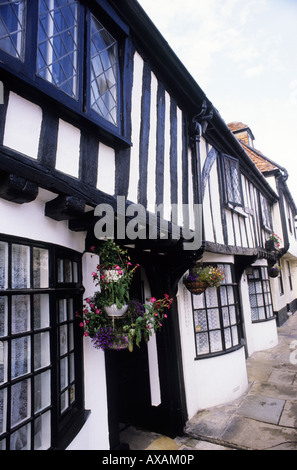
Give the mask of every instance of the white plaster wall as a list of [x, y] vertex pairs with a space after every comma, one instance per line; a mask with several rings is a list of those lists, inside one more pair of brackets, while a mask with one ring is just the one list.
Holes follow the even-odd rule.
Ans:
[[42, 111], [40, 107], [23, 98], [12, 92], [10, 92], [6, 117], [4, 134], [3, 145], [13, 149], [23, 154], [32, 158], [37, 159], [42, 118]]
[[196, 355], [192, 308], [191, 295], [183, 285], [182, 281], [180, 281], [177, 296], [181, 337], [182, 355], [187, 406], [189, 419], [195, 415], [199, 410], [226, 403], [235, 399], [242, 395], [247, 390], [248, 384], [244, 347], [231, 353], [216, 357], [204, 359], [195, 360]]
[[[109, 435], [108, 420], [107, 397], [106, 381], [104, 352], [93, 347], [90, 338], [84, 337], [84, 373], [85, 395], [85, 408], [92, 412], [81, 430], [69, 446], [67, 450], [109, 450]], [[94, 285], [91, 274], [95, 270], [99, 261], [99, 257], [86, 252], [83, 256], [83, 283], [85, 290], [84, 299], [94, 294]]]
[[99, 144], [98, 159], [98, 164], [97, 187], [98, 189], [110, 195], [114, 195], [115, 191], [115, 150], [101, 143]]
[[57, 146], [56, 161], [56, 169], [64, 173], [74, 177], [78, 179], [79, 173], [79, 166], [80, 144], [80, 130], [72, 125], [60, 119], [59, 121], [58, 136]]
[[164, 185], [163, 193], [164, 215], [164, 219], [171, 221], [171, 188], [170, 165], [170, 95], [165, 91], [165, 130], [164, 159], [164, 173], [163, 177]]
[[31, 203], [17, 204], [0, 199], [0, 233], [31, 239], [37, 241], [52, 243], [73, 249], [79, 252], [84, 252], [85, 232], [78, 233], [68, 230], [68, 221], [63, 221], [59, 222], [44, 216], [45, 202], [54, 199], [57, 195], [43, 189], [39, 189], [39, 193], [37, 199]]
[[141, 118], [140, 120], [141, 112], [142, 84], [143, 64], [143, 60], [139, 54], [135, 52], [134, 61], [134, 78], [132, 92], [132, 108], [131, 112], [132, 130], [132, 142], [130, 162], [130, 168], [129, 187], [127, 199], [135, 203], [139, 202], [138, 201], [139, 166], [139, 141]]

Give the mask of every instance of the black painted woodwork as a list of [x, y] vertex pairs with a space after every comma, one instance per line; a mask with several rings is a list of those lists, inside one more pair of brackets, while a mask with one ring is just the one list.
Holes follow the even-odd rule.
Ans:
[[37, 198], [38, 192], [38, 185], [20, 176], [14, 174], [1, 171], [0, 174], [0, 197], [4, 199], [15, 203], [20, 204], [31, 202]]

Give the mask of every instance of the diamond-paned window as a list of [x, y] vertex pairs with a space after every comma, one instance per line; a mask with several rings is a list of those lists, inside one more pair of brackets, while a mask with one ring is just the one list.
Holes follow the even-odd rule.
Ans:
[[95, 17], [91, 14], [91, 108], [102, 117], [113, 124], [117, 126], [117, 97], [118, 79], [117, 81], [118, 47], [117, 42]]
[[242, 205], [243, 202], [242, 199], [241, 176], [240, 173], [239, 165], [238, 161], [232, 158], [224, 156], [224, 160], [225, 180], [226, 188], [226, 192], [227, 202], [236, 205]]
[[59, 89], [69, 95], [73, 98], [77, 98], [78, 68], [78, 1], [74, 0], [39, 0], [39, 7], [38, 43], [37, 58], [37, 74], [54, 85]]
[[0, 48], [16, 58], [23, 60], [24, 52], [24, 37], [25, 5], [25, 0], [0, 0]]

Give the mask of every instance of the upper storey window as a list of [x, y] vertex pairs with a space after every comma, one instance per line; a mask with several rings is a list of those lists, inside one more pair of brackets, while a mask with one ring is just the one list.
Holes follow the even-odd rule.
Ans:
[[34, 1], [24, 0], [0, 0], [0, 67], [16, 75], [18, 80], [22, 79], [46, 95], [50, 96], [63, 105], [75, 112], [94, 122], [117, 138], [126, 139], [123, 134], [126, 107], [123, 104], [122, 86], [126, 85], [122, 67], [125, 61], [123, 54], [129, 32], [128, 27], [108, 3], [103, 2], [88, 2], [76, 0], [38, 0]]
[[226, 201], [236, 206], [241, 206], [243, 203], [241, 181], [241, 176], [239, 166], [239, 162], [233, 158], [224, 156], [224, 161], [225, 184], [226, 192]]
[[8, 0], [8, 1], [0, 1], [0, 48], [9, 54], [16, 58], [23, 60], [23, 54], [24, 50], [23, 46], [24, 28], [24, 11], [25, 1]]
[[76, 1], [64, 0], [41, 0], [39, 4], [38, 46], [37, 55], [37, 74], [54, 85], [59, 89], [74, 98], [77, 98], [78, 58], [78, 4]]

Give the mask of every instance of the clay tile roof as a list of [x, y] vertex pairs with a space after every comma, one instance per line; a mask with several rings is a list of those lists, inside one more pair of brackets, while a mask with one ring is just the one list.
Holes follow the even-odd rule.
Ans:
[[227, 124], [229, 128], [232, 132], [239, 130], [247, 129], [249, 126], [241, 122], [232, 122]]
[[262, 173], [265, 172], [269, 171], [274, 170], [277, 168], [273, 163], [269, 161], [263, 156], [260, 154], [262, 153], [257, 150], [255, 150], [246, 145], [244, 142], [240, 141], [243, 146], [245, 151], [249, 156], [251, 159]]

